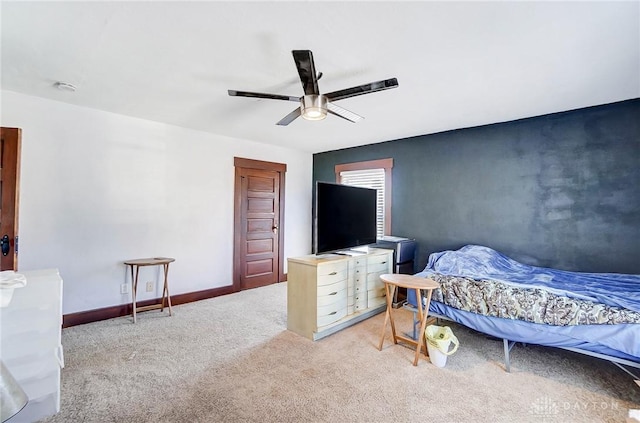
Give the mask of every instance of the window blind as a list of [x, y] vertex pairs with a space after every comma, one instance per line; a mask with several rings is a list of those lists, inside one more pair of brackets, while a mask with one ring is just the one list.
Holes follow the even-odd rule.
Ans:
[[347, 171], [340, 172], [340, 179], [342, 184], [346, 185], [369, 188], [376, 189], [377, 191], [377, 238], [384, 236], [385, 218], [385, 171], [382, 167], [377, 169], [370, 169]]

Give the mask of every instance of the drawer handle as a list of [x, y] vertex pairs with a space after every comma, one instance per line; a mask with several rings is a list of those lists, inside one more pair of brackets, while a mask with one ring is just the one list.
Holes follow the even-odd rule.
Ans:
[[386, 261], [383, 261], [382, 264], [386, 264]]
[[337, 293], [338, 292], [333, 292], [329, 294], [327, 295], [336, 295]]
[[336, 311], [332, 311], [334, 312], [329, 313], [329, 315], [334, 315], [338, 312]]
[[336, 275], [337, 273], [335, 270], [334, 272], [332, 272], [328, 275]]

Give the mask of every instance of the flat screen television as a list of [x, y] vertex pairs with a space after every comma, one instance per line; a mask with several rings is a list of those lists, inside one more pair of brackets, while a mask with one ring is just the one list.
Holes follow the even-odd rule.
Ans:
[[375, 189], [357, 187], [325, 182], [317, 182], [316, 187], [314, 225], [314, 250], [315, 254], [334, 252], [375, 243], [376, 239], [376, 229], [377, 193]]

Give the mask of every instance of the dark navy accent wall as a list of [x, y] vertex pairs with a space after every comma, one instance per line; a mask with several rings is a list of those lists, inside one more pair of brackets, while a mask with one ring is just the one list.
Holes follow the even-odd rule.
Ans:
[[640, 273], [640, 98], [622, 102], [497, 124], [458, 130], [315, 154], [313, 164], [313, 181], [335, 181], [334, 168], [336, 164], [392, 157], [394, 159], [392, 197], [392, 235], [417, 238], [420, 247], [416, 271], [423, 269], [431, 252], [458, 248], [467, 244], [486, 245], [525, 263], [574, 271], [597, 272]]

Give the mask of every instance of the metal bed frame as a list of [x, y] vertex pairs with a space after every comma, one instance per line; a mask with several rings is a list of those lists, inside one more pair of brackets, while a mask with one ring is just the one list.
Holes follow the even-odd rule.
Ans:
[[[590, 356], [608, 361], [615, 365], [634, 378], [640, 387], [640, 375], [635, 374], [626, 367], [628, 367], [640, 369], [640, 362], [636, 362], [620, 358], [572, 347], [551, 347], [554, 348], [558, 348]], [[504, 354], [504, 362], [506, 372], [510, 373], [511, 366], [510, 359], [510, 351], [517, 342], [503, 338]], [[408, 303], [404, 303], [403, 308], [412, 312], [413, 314], [413, 339], [417, 339], [417, 326], [420, 322], [417, 318], [417, 308]], [[448, 317], [432, 312], [428, 312], [429, 316], [435, 317], [439, 320], [444, 320], [451, 321], [457, 324], [464, 325], [455, 321]], [[526, 345], [526, 343], [521, 344]]]

